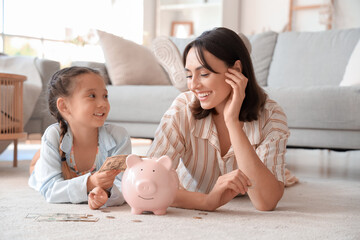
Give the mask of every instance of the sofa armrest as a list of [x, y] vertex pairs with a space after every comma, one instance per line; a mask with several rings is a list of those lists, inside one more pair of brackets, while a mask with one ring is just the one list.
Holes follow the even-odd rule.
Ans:
[[56, 61], [46, 59], [36, 58], [34, 62], [42, 81], [42, 88], [40, 96], [37, 101], [33, 112], [28, 123], [24, 127], [25, 131], [29, 133], [43, 133], [49, 125], [55, 122], [54, 118], [50, 115], [48, 108], [47, 97], [47, 86], [49, 81], [54, 73], [60, 69], [60, 63]]

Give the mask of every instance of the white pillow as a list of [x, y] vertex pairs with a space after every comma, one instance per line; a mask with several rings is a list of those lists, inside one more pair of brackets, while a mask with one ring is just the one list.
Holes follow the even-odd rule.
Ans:
[[353, 51], [351, 55], [348, 63], [346, 67], [343, 79], [340, 83], [340, 86], [349, 86], [360, 85], [360, 40], [359, 40]]
[[176, 46], [168, 37], [164, 36], [160, 36], [155, 38], [152, 42], [152, 50], [154, 54], [162, 66], [167, 72], [171, 81], [173, 86], [174, 86], [181, 91], [188, 91], [186, 76], [180, 53]]
[[115, 85], [170, 85], [170, 82], [166, 74], [151, 51], [145, 47], [125, 39], [103, 31], [97, 30], [97, 31], [104, 56], [108, 73], [112, 84]]

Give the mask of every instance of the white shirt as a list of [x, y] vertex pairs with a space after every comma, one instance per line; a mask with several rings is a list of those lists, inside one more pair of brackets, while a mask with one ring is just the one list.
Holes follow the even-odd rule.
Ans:
[[[173, 166], [177, 171], [181, 185], [186, 189], [190, 191], [196, 191], [206, 193], [210, 192], [219, 177], [238, 168], [232, 145], [223, 158], [221, 155], [218, 133], [211, 114], [205, 118], [199, 120], [195, 119], [190, 110], [189, 105], [194, 97], [193, 92], [186, 92], [179, 95], [164, 115], [156, 132], [154, 140], [148, 152], [148, 156], [153, 157], [159, 157], [163, 155], [168, 155], [173, 161]], [[280, 106], [273, 100], [267, 99], [264, 108], [257, 121], [245, 122], [243, 129], [255, 151], [261, 160], [279, 181], [285, 182], [285, 158], [286, 146], [289, 135], [286, 116]]]
[[[47, 202], [56, 203], [66, 203], [64, 202], [77, 203], [86, 202], [88, 198], [87, 191], [87, 180], [91, 173], [85, 174], [68, 180], [64, 180], [62, 175], [60, 154], [59, 151], [60, 129], [59, 124], [53, 124], [47, 128], [42, 137], [41, 144], [40, 157], [36, 164], [33, 172], [30, 177], [28, 182], [29, 186], [40, 192], [45, 198]], [[99, 128], [99, 140], [98, 144], [99, 150], [99, 161], [95, 164], [98, 171], [108, 156], [131, 153], [131, 143], [129, 135], [124, 128], [114, 125], [106, 124]], [[114, 185], [111, 189], [111, 195], [105, 206], [120, 205], [124, 203], [124, 199], [121, 190], [121, 181], [122, 173], [115, 178]], [[68, 130], [63, 139], [61, 146], [62, 151], [66, 153], [67, 162], [69, 166], [70, 155], [73, 142], [73, 137], [69, 126]]]

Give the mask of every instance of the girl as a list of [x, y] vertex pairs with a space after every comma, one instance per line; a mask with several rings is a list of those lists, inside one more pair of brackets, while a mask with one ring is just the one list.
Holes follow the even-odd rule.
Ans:
[[31, 172], [29, 185], [43, 195], [48, 202], [55, 203], [69, 202], [74, 203], [88, 202], [90, 209], [97, 209], [105, 204], [107, 206], [124, 204], [124, 199], [121, 193], [119, 171], [115, 170], [102, 172], [97, 172], [107, 157], [120, 154], [129, 154], [131, 150], [131, 144], [129, 136], [124, 128], [117, 126], [104, 124], [110, 109], [106, 87], [103, 79], [98, 71], [83, 67], [68, 67], [60, 70], [54, 74], [48, 85], [48, 99], [50, 112], [56, 119], [58, 123], [49, 126], [42, 137], [40, 156]]
[[203, 34], [188, 44], [184, 51], [183, 58], [187, 79], [189, 91], [179, 95], [164, 115], [158, 128], [153, 142], [147, 154], [152, 157], [167, 155], [173, 159], [173, 166], [177, 167], [177, 171], [182, 188], [178, 192], [173, 206], [178, 207], [212, 211], [225, 204], [239, 194], [247, 193], [256, 209], [263, 210], [273, 210], [283, 195], [285, 178], [285, 166], [284, 157], [289, 133], [286, 116], [280, 106], [274, 101], [269, 98], [256, 81], [249, 51], [239, 35], [227, 28], [216, 28]]

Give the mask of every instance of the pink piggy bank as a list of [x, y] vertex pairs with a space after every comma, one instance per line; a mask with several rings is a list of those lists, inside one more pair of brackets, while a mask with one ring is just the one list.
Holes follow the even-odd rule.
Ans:
[[122, 178], [122, 189], [123, 195], [127, 203], [130, 205], [132, 214], [140, 214], [145, 211], [150, 211], [157, 215], [165, 215], [167, 209], [174, 201], [179, 184], [179, 182], [176, 171], [172, 167], [172, 160], [167, 156], [163, 156], [157, 159], [155, 158], [141, 158], [134, 154], [132, 154], [127, 157], [126, 162], [127, 168]]

